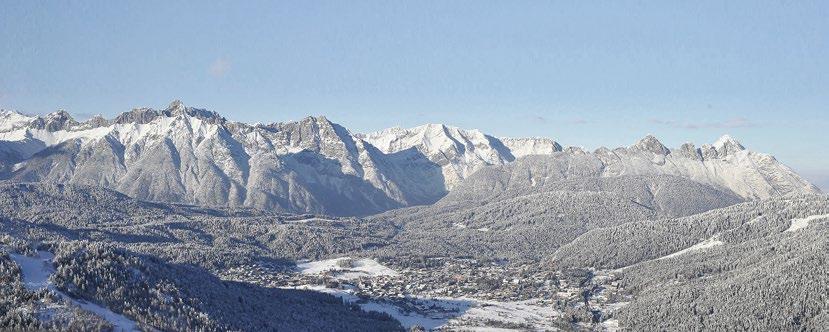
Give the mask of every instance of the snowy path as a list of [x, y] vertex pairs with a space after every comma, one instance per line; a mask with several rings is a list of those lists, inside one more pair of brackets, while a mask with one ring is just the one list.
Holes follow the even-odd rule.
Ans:
[[10, 256], [20, 267], [22, 271], [25, 287], [32, 291], [46, 288], [56, 293], [62, 298], [82, 308], [83, 310], [91, 312], [103, 318], [113, 325], [115, 331], [139, 331], [136, 323], [125, 316], [116, 313], [106, 308], [93, 303], [75, 299], [60, 291], [49, 282], [49, 277], [54, 271], [51, 263], [54, 256], [50, 253], [45, 251], [38, 251], [38, 257], [32, 257], [16, 254], [10, 254]]
[[696, 244], [690, 247], [668, 255], [656, 259], [659, 260], [666, 259], [678, 256], [689, 252], [701, 250], [717, 246], [723, 245], [722, 241], [718, 239], [718, 235]]
[[673, 253], [660, 257], [652, 259], [645, 260], [626, 266], [612, 270], [614, 272], [621, 272], [631, 267], [648, 262], [668, 259], [692, 252], [697, 251], [703, 250], [723, 245], [724, 244], [719, 238], [719, 233], [710, 238], [689, 247]]

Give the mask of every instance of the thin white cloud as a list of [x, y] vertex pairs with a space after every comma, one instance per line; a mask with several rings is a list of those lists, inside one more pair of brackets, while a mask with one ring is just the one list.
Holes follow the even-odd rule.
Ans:
[[231, 69], [231, 65], [230, 61], [223, 57], [215, 60], [210, 66], [208, 70], [211, 76], [218, 78], [224, 77]]
[[755, 127], [758, 125], [745, 117], [738, 117], [723, 121], [715, 122], [684, 122], [672, 120], [653, 119], [649, 122], [656, 124], [682, 129], [695, 129], [718, 128], [744, 128]]

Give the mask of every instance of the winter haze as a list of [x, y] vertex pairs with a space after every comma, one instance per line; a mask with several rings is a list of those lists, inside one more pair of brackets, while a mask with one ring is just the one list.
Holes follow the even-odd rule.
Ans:
[[632, 2], [598, 3], [454, 1], [382, 2], [371, 1], [249, 2], [34, 2], [13, 0], [3, 4], [0, 20], [0, 330], [105, 331], [822, 331], [829, 325], [829, 195], [829, 140], [825, 138], [829, 100], [829, 6], [823, 2]]

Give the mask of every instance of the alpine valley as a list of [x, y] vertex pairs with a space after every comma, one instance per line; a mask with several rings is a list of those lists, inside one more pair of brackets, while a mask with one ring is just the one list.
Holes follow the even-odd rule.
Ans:
[[410, 330], [478, 331], [609, 330], [740, 330], [817, 331], [829, 326], [829, 197], [772, 156], [750, 150], [726, 134], [710, 144], [667, 147], [650, 134], [628, 146], [587, 151], [545, 138], [506, 138], [440, 124], [356, 134], [322, 116], [282, 123], [252, 124], [229, 121], [217, 113], [173, 102], [163, 109], [137, 108], [110, 119], [97, 116], [80, 123], [63, 110], [38, 117], [0, 110], [0, 329], [21, 330], [266, 331], [387, 331]]

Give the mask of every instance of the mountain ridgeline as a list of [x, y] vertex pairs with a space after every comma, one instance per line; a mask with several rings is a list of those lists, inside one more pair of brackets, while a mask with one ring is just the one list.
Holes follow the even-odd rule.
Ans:
[[553, 140], [542, 138], [499, 138], [476, 131], [431, 124], [409, 129], [393, 128], [370, 134], [355, 134], [323, 117], [310, 117], [294, 122], [266, 124], [246, 124], [227, 120], [215, 112], [185, 106], [176, 100], [163, 110], [142, 108], [123, 113], [110, 120], [98, 116], [80, 123], [63, 110], [43, 116], [30, 116], [0, 110], [0, 178], [15, 182], [51, 182], [107, 187], [139, 199], [211, 206], [249, 207], [296, 213], [319, 213], [342, 216], [372, 214], [402, 207], [432, 204], [446, 196], [449, 201], [493, 199], [506, 193], [530, 193], [541, 187], [567, 186], [574, 179], [626, 178], [632, 176], [674, 176], [688, 179], [710, 191], [744, 199], [761, 199], [795, 193], [815, 193], [820, 191], [769, 155], [748, 151], [734, 139], [725, 136], [712, 145], [696, 147], [689, 143], [671, 151], [650, 135], [629, 147], [588, 151], [572, 147], [564, 148]]
[[699, 147], [689, 143], [671, 150], [649, 135], [628, 147], [587, 151], [543, 138], [499, 138], [476, 131], [436, 124], [357, 135], [323, 117], [263, 125], [231, 122], [216, 113], [173, 103], [163, 110], [135, 109], [108, 120], [98, 116], [80, 123], [63, 111], [37, 117], [0, 111], [0, 330], [114, 330], [125, 322], [143, 330], [222, 331], [368, 331], [500, 329], [509, 330], [820, 330], [827, 326], [829, 198], [770, 155], [749, 151], [729, 135]]

